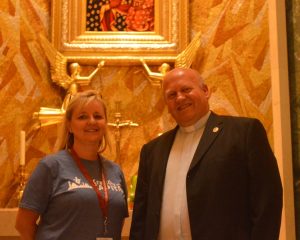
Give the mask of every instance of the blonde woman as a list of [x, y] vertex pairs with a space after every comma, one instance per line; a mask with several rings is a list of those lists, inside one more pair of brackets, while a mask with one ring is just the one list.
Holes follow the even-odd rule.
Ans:
[[112, 239], [121, 239], [121, 234], [124, 218], [128, 216], [127, 200], [127, 191], [123, 173], [118, 165], [104, 158], [101, 154], [109, 144], [107, 136], [107, 117], [105, 104], [95, 90], [78, 93], [73, 97], [66, 110], [63, 133], [61, 137], [61, 150], [42, 159], [33, 172], [27, 184], [20, 203], [16, 223], [16, 228], [19, 232], [22, 239], [35, 239], [92, 240], [103, 238]]

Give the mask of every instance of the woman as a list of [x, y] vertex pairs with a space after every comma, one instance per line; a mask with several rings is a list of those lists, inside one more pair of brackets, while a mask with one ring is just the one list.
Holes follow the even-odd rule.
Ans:
[[32, 174], [26, 186], [19, 208], [16, 221], [16, 228], [19, 232], [22, 239], [38, 239], [45, 240], [49, 239], [76, 240], [96, 240], [96, 238], [121, 239], [121, 232], [124, 220], [128, 215], [126, 186], [123, 174], [119, 166], [100, 155], [106, 148], [108, 144], [107, 131], [107, 119], [106, 108], [101, 98], [96, 91], [89, 90], [75, 95], [68, 106], [65, 115], [64, 132], [60, 138], [63, 149], [54, 154], [47, 156], [41, 160]]

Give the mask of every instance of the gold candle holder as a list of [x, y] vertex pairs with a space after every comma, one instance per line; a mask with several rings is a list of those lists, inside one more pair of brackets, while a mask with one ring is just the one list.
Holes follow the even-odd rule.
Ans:
[[24, 191], [26, 181], [25, 178], [25, 167], [24, 165], [20, 165], [18, 170], [19, 180], [19, 184], [18, 188], [17, 197], [18, 203], [21, 199]]
[[16, 190], [9, 201], [5, 207], [10, 208], [14, 208], [19, 207], [19, 204], [23, 195], [24, 190], [25, 188], [27, 176], [26, 175], [25, 165], [19, 165], [19, 166], [15, 174], [16, 183], [17, 187]]

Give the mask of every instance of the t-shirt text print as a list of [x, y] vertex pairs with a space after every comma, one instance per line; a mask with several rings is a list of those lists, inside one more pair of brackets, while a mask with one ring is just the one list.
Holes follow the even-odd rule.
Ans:
[[[83, 189], [92, 188], [89, 183], [85, 182], [85, 181], [78, 177], [74, 177], [73, 180], [74, 181], [68, 181], [68, 191], [75, 189]], [[108, 190], [118, 192], [124, 193], [120, 183], [114, 183], [110, 180], [107, 181], [107, 186]], [[103, 190], [103, 185], [102, 181], [97, 180], [93, 179], [94, 184], [97, 186], [100, 191]]]

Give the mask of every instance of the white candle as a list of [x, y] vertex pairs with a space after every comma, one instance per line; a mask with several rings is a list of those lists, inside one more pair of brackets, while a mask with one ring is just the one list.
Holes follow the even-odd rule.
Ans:
[[22, 130], [20, 133], [20, 165], [24, 166], [25, 164], [25, 131]]

